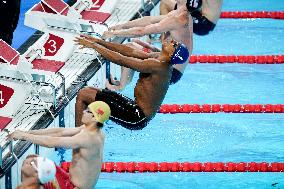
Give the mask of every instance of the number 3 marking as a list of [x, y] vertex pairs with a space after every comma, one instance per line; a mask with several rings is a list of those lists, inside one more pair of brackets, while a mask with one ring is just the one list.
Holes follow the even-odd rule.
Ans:
[[47, 50], [51, 53], [55, 53], [57, 50], [56, 45], [56, 41], [54, 40], [50, 40], [49, 39], [48, 44], [50, 44], [50, 48]]

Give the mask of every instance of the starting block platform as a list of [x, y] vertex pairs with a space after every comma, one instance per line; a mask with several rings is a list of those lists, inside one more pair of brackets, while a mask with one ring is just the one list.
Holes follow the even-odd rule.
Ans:
[[[93, 34], [102, 35], [103, 32], [107, 30], [107, 26], [103, 23], [110, 17], [118, 0], [107, 1], [110, 3], [99, 0], [78, 0], [74, 5], [70, 6], [62, 0], [42, 0], [33, 7], [26, 13], [25, 18], [25, 25], [29, 26], [44, 32], [49, 32], [59, 30], [63, 30], [66, 32], [71, 32], [79, 34]], [[103, 7], [103, 3], [108, 9], [104, 8], [103, 12], [99, 9]]]

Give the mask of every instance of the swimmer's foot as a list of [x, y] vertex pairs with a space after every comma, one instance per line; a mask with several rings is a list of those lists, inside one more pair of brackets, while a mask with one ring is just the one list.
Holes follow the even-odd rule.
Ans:
[[116, 85], [116, 86], [120, 85], [120, 83], [117, 78], [112, 76], [111, 74], [110, 76], [109, 83], [112, 85]]

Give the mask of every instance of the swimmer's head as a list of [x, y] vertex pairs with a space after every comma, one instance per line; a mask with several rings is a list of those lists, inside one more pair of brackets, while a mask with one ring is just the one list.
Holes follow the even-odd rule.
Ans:
[[[108, 120], [110, 116], [111, 112], [110, 108], [107, 103], [106, 103], [102, 101], [96, 101], [88, 105], [88, 109], [85, 112], [82, 118], [82, 121], [83, 123], [89, 120], [88, 119], [92, 121], [95, 121], [101, 124], [101, 127], [104, 123], [104, 122]], [[90, 116], [91, 113], [91, 118]]]
[[176, 42], [177, 41], [173, 41], [171, 42], [174, 48], [174, 50], [170, 58], [171, 58], [170, 60], [170, 64], [182, 64], [186, 62], [187, 62], [187, 61], [189, 57], [189, 52], [187, 48], [184, 44]]

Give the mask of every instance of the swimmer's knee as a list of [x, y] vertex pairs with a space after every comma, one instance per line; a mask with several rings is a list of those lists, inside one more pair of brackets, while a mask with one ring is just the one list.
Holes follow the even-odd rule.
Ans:
[[165, 8], [170, 9], [171, 7], [172, 9], [171, 4], [175, 4], [177, 2], [173, 2], [172, 0], [160, 0], [160, 6], [163, 6], [159, 8]]
[[79, 90], [77, 94], [77, 99], [83, 98], [83, 97], [86, 92], [85, 88], [83, 88]]
[[97, 91], [98, 89], [93, 87], [87, 86], [79, 90], [80, 93], [87, 93]]
[[166, 14], [171, 11], [173, 10], [174, 6], [175, 5], [171, 5], [174, 3], [172, 3], [168, 0], [161, 0], [160, 3], [160, 14], [162, 15]]
[[91, 93], [93, 93], [94, 89], [95, 88], [89, 87], [85, 87], [81, 89], [78, 91], [77, 98], [77, 100], [82, 99], [83, 99], [88, 95]]
[[160, 9], [164, 9], [166, 6], [166, 1], [164, 0], [160, 0]]

